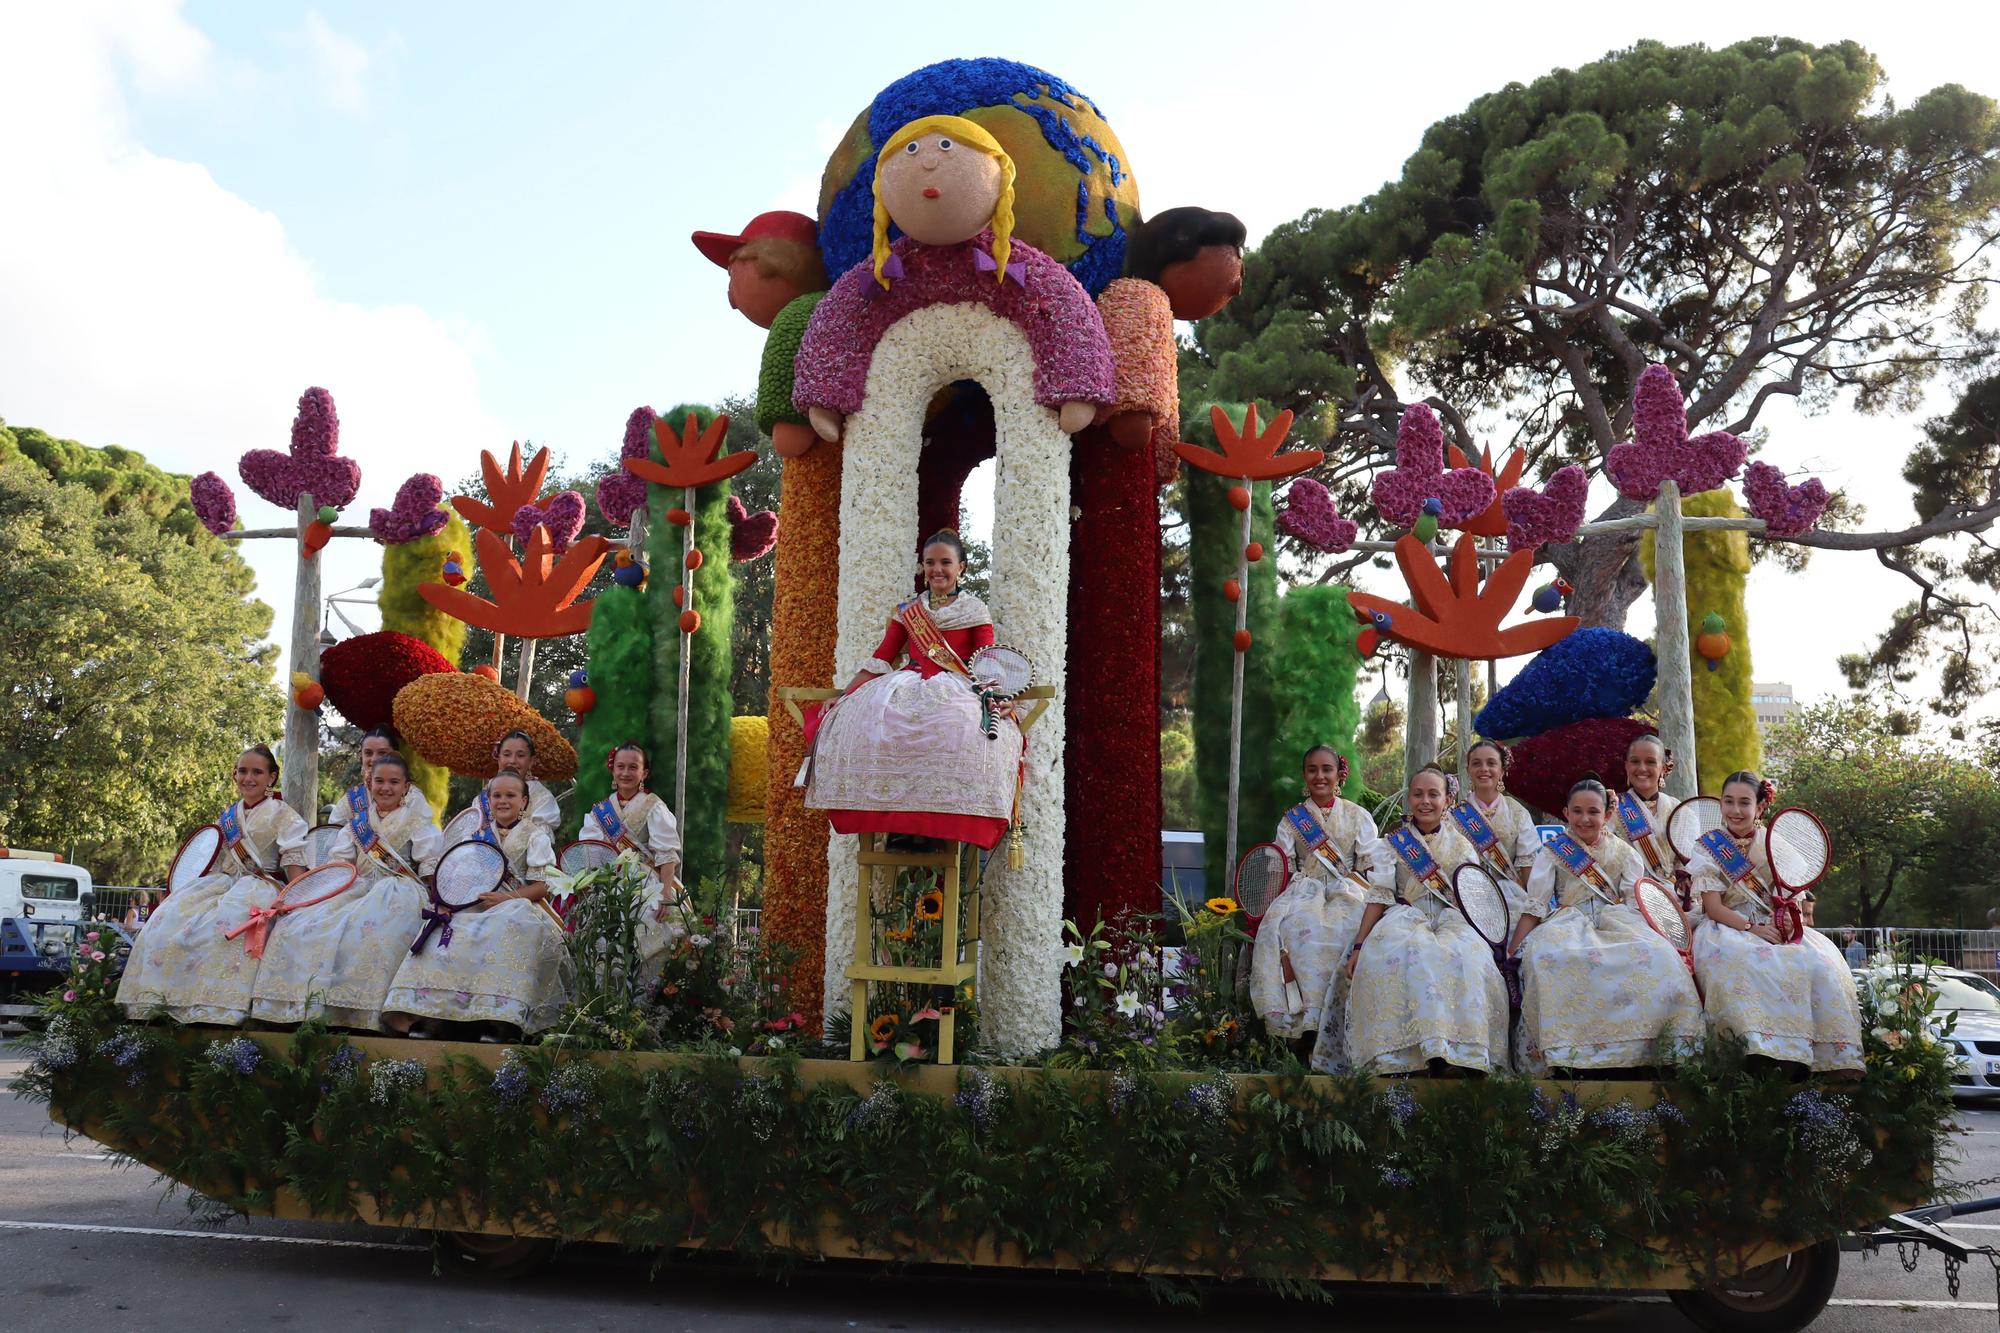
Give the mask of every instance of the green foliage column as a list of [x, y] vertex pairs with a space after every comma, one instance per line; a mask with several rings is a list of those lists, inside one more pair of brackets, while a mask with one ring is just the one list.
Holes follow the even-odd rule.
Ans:
[[[1225, 581], [1235, 578], [1242, 516], [1226, 499], [1232, 481], [1190, 468], [1186, 482], [1195, 638], [1193, 703], [1198, 809], [1205, 842], [1204, 872], [1211, 892], [1226, 892], [1233, 883], [1233, 867], [1225, 865], [1231, 702], [1236, 607], [1224, 596]], [[1252, 487], [1252, 540], [1263, 543], [1266, 558], [1249, 566], [1247, 623], [1253, 641], [1246, 655], [1237, 852], [1269, 837], [1288, 802], [1282, 794], [1295, 787], [1278, 752], [1274, 662], [1279, 639], [1272, 496], [1269, 482]]]
[[[693, 608], [701, 617], [700, 627], [691, 639], [686, 810], [680, 814], [684, 883], [722, 877], [726, 870], [728, 789], [732, 704], [730, 672], [734, 598], [727, 502], [730, 486], [724, 481], [697, 491], [694, 513], [696, 541], [703, 559], [693, 578]], [[681, 640], [679, 621], [682, 609], [672, 600], [682, 572], [684, 529], [668, 521], [667, 512], [683, 504], [682, 489], [648, 486], [648, 538], [650, 565], [647, 599], [652, 609], [653, 639], [652, 735], [655, 748], [654, 789], [672, 804], [674, 793]], [[717, 415], [712, 409], [682, 404], [661, 414], [662, 428], [678, 430], [691, 410], [705, 427]]]
[[[432, 607], [417, 591], [419, 584], [439, 581], [447, 554], [457, 550], [468, 581], [476, 570], [472, 536], [465, 522], [447, 507], [447, 524], [436, 533], [410, 542], [383, 546], [382, 581], [377, 600], [383, 629], [422, 640], [458, 665], [468, 630], [464, 623]], [[434, 821], [441, 822], [448, 814], [450, 771], [426, 761], [405, 747], [412, 781], [431, 804]]]
[[[1693, 707], [1697, 744], [1697, 781], [1702, 794], [1718, 795], [1724, 778], [1734, 771], [1761, 767], [1762, 743], [1752, 700], [1752, 659], [1744, 593], [1751, 564], [1748, 536], [1742, 531], [1690, 532], [1684, 543]], [[1743, 512], [1728, 489], [1715, 489], [1684, 499], [1684, 517], [1743, 517]], [[1713, 672], [1696, 647], [1704, 618], [1711, 612], [1721, 615], [1732, 644]], [[1641, 560], [1650, 583], [1656, 569], [1651, 531], [1642, 538]]]
[[1290, 589], [1280, 603], [1280, 631], [1273, 668], [1278, 725], [1274, 799], [1290, 802], [1300, 788], [1299, 770], [1305, 751], [1316, 745], [1330, 745], [1349, 761], [1349, 777], [1342, 793], [1351, 798], [1362, 789], [1361, 768], [1355, 740], [1361, 717], [1354, 690], [1361, 660], [1356, 641], [1361, 628], [1347, 600], [1345, 585], [1307, 585]]
[[[652, 759], [652, 787], [671, 802], [671, 752], [664, 757], [652, 747], [652, 702], [655, 686], [655, 630], [649, 596], [663, 575], [656, 572], [645, 591], [613, 583], [598, 595], [587, 637], [587, 675], [596, 703], [583, 719], [579, 741], [579, 766], [568, 820], [580, 828], [583, 813], [611, 792], [611, 776], [603, 761], [613, 746], [635, 740], [647, 745]], [[679, 573], [678, 560], [669, 572]]]

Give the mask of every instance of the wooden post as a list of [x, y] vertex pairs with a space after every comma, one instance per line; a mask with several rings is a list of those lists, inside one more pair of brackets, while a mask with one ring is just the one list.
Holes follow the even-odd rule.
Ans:
[[[1232, 642], [1233, 656], [1230, 742], [1225, 835], [1225, 872], [1233, 880], [1216, 892], [1234, 893], [1233, 876], [1237, 866], [1238, 820], [1240, 788], [1245, 653]], [[1236, 604], [1236, 632], [1239, 636], [1247, 630], [1247, 611], [1249, 595], [1247, 550], [1252, 534], [1252, 515], [1255, 499], [1253, 490], [1251, 501], [1242, 511], [1236, 577], [1238, 592]], [[1238, 483], [1248, 489], [1253, 485], [1248, 477]]]
[[1472, 689], [1471, 674], [1473, 662], [1467, 659], [1459, 659], [1454, 671], [1456, 682], [1456, 753], [1458, 761], [1457, 770], [1464, 777], [1466, 770], [1466, 759], [1472, 739]]
[[1661, 739], [1675, 757], [1675, 769], [1665, 782], [1666, 790], [1679, 799], [1691, 798], [1699, 791], [1691, 685], [1689, 628], [1684, 553], [1684, 528], [1679, 484], [1670, 479], [1661, 484], [1656, 506], [1654, 599], [1656, 606], [1655, 652], [1658, 667], [1657, 688]]
[[[515, 690], [517, 697], [525, 702], [529, 699], [538, 639], [530, 638], [522, 638], [518, 652], [517, 663], [517, 680]], [[500, 637], [496, 635], [496, 643]]]
[[1425, 764], [1435, 759], [1437, 747], [1438, 703], [1435, 658], [1428, 652], [1412, 649], [1406, 723], [1406, 782]]
[[[319, 620], [321, 608], [321, 572], [318, 553], [307, 554], [304, 543], [307, 526], [316, 520], [318, 506], [309, 492], [298, 498], [296, 535], [298, 554], [290, 660], [291, 669], [317, 679], [319, 663]], [[319, 722], [318, 711], [302, 708], [291, 699], [292, 692], [287, 682], [283, 785], [287, 803], [304, 818], [309, 826], [318, 822], [317, 809]]]
[[[692, 635], [683, 631], [680, 638], [677, 699], [675, 815], [682, 829], [688, 828], [688, 813], [685, 801], [688, 743], [689, 697], [691, 666]], [[696, 487], [684, 487], [683, 506], [688, 518], [684, 531], [681, 610], [683, 615], [694, 608], [694, 572], [690, 566], [689, 554], [695, 547]]]

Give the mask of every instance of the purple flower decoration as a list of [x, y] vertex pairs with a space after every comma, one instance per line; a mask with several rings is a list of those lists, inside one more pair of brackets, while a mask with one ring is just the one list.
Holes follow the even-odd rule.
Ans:
[[294, 509], [302, 493], [311, 493], [315, 503], [342, 508], [352, 501], [361, 483], [361, 470], [357, 461], [337, 455], [338, 425], [330, 392], [316, 386], [302, 394], [292, 430], [292, 445], [289, 454], [266, 449], [247, 451], [239, 460], [239, 476], [252, 491], [270, 503], [285, 509]]
[[370, 514], [369, 527], [379, 541], [387, 545], [404, 544], [438, 532], [446, 525], [448, 518], [442, 507], [442, 480], [434, 474], [416, 474], [407, 479], [399, 489], [392, 507], [388, 509], [374, 508]]
[[731, 562], [741, 563], [759, 558], [773, 549], [777, 538], [779, 519], [777, 514], [771, 511], [763, 511], [752, 515], [739, 497], [732, 494], [727, 498], [727, 511], [731, 532]]
[[533, 504], [523, 505], [516, 511], [512, 521], [513, 536], [525, 546], [538, 524], [547, 530], [554, 553], [560, 554], [565, 551], [581, 532], [585, 519], [585, 505], [581, 494], [573, 490], [557, 493], [538, 505]]
[[1441, 527], [1459, 528], [1491, 507], [1495, 493], [1495, 478], [1477, 467], [1445, 470], [1443, 431], [1435, 410], [1420, 402], [1407, 407], [1399, 423], [1395, 467], [1374, 476], [1371, 493], [1375, 507], [1384, 520], [1397, 528], [1414, 528], [1427, 500], [1436, 498], [1443, 507], [1437, 519]]
[[1509, 550], [1517, 551], [1566, 542], [1572, 538], [1583, 521], [1589, 478], [1582, 467], [1572, 464], [1556, 471], [1540, 491], [1529, 487], [1512, 487], [1501, 498], [1508, 521]]
[[1323, 484], [1309, 477], [1300, 477], [1288, 487], [1284, 506], [1275, 519], [1278, 530], [1324, 553], [1337, 554], [1348, 550], [1358, 535], [1358, 524], [1337, 514], [1329, 491]]
[[1744, 478], [1744, 492], [1750, 514], [1767, 522], [1766, 536], [1780, 538], [1797, 536], [1811, 529], [1829, 504], [1831, 496], [1819, 478], [1811, 478], [1797, 486], [1789, 486], [1778, 468], [1765, 462], [1753, 462], [1747, 468]]
[[211, 470], [196, 476], [190, 481], [190, 495], [194, 511], [198, 519], [207, 530], [219, 536], [233, 530], [237, 521], [237, 512], [233, 493], [226, 480]]
[[[616, 527], [628, 527], [634, 512], [646, 502], [647, 481], [621, 467], [616, 467], [597, 483], [597, 505], [608, 522]], [[656, 415], [651, 407], [641, 406], [632, 411], [626, 424], [620, 459], [649, 457], [651, 433]]]
[[1633, 408], [1633, 441], [1613, 446], [1606, 458], [1603, 472], [1626, 499], [1652, 501], [1664, 480], [1675, 480], [1684, 496], [1719, 488], [1742, 468], [1747, 450], [1741, 438], [1721, 430], [1689, 438], [1684, 398], [1671, 371], [1658, 364], [1647, 367], [1635, 385]]

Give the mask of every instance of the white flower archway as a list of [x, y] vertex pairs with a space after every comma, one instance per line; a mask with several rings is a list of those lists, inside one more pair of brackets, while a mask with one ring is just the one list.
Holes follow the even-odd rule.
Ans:
[[[1015, 325], [979, 304], [923, 307], [893, 324], [874, 348], [863, 405], [845, 420], [835, 679], [846, 681], [871, 657], [894, 606], [912, 594], [918, 526], [918, 467], [926, 405], [940, 387], [958, 380], [977, 380], [992, 400], [996, 432], [996, 487], [991, 606], [998, 638], [1027, 652], [1057, 697], [1029, 733], [1021, 808], [1025, 831], [1025, 867], [1009, 871], [1005, 855], [994, 855], [986, 870], [982, 896], [979, 995], [982, 1042], [1008, 1055], [1027, 1055], [1059, 1040], [1064, 838], [1063, 799], [1071, 442], [1057, 424], [1057, 412], [1034, 400], [1034, 360], [1027, 340]], [[837, 835], [830, 841], [824, 987], [828, 1015], [849, 1007], [844, 969], [853, 952], [858, 874], [855, 837]]]

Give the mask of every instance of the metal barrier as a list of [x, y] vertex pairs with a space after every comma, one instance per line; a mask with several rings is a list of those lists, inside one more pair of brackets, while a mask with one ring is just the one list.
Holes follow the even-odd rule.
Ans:
[[1862, 944], [1871, 960], [1881, 955], [1905, 961], [1934, 960], [1943, 965], [1972, 972], [2000, 983], [2000, 930], [1983, 929], [1969, 930], [1893, 927], [1847, 927], [1835, 925], [1814, 927], [1844, 953], [1850, 937]]

